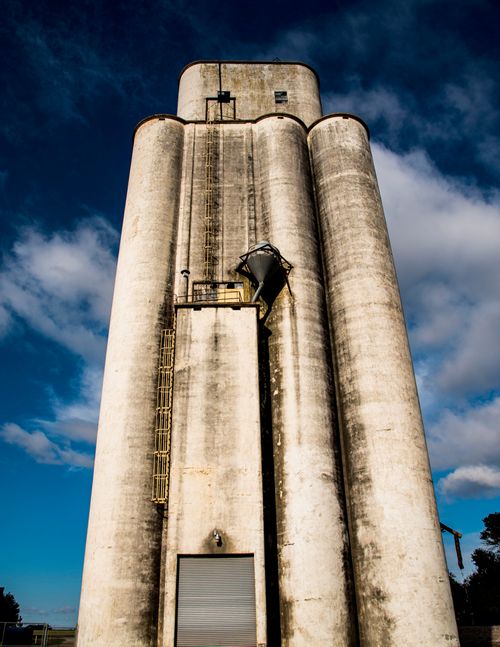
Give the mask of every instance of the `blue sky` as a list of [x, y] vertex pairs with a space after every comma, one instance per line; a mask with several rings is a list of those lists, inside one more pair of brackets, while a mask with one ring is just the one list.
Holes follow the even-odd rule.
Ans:
[[[182, 1], [52, 3], [5, 0], [0, 37], [3, 56], [0, 134], [0, 206], [1, 210], [0, 313], [1, 372], [0, 377], [0, 519], [0, 584], [17, 597], [25, 620], [46, 620], [56, 625], [72, 625], [76, 620], [89, 500], [100, 385], [116, 254], [126, 189], [133, 127], [144, 116], [160, 112], [175, 113], [178, 74], [185, 64], [196, 59], [300, 60], [312, 65], [320, 75], [324, 111], [349, 111], [362, 117], [370, 127], [375, 160], [402, 291], [438, 497], [441, 521], [462, 531], [465, 555], [478, 545], [483, 516], [500, 508], [500, 192], [498, 181], [500, 166], [500, 43], [498, 36], [500, 9], [494, 0], [369, 0], [287, 3]], [[451, 569], [457, 571], [448, 539]]]

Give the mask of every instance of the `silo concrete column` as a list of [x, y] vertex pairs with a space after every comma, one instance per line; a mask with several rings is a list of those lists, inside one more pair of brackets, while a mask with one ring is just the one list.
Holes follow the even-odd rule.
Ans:
[[179, 169], [182, 163], [183, 125], [175, 119], [155, 118], [142, 124], [136, 132], [113, 301], [100, 414], [92, 495], [79, 617], [78, 647], [111, 647], [129, 645], [144, 647], [155, 644], [161, 529], [162, 516], [151, 502], [152, 468], [160, 330], [165, 324], [165, 304], [171, 300], [179, 193]]
[[355, 644], [350, 599], [348, 552], [337, 434], [333, 411], [334, 391], [328, 353], [328, 334], [305, 127], [291, 118], [268, 117], [255, 124], [257, 240], [268, 239], [293, 266], [290, 281], [293, 297], [285, 286], [275, 301], [268, 320], [273, 439], [278, 538], [278, 559], [282, 645], [297, 647], [346, 646]]
[[370, 647], [459, 645], [417, 393], [396, 276], [366, 130], [357, 119], [335, 114], [317, 123], [310, 132], [309, 139], [327, 280], [328, 303], [333, 342], [339, 402], [352, 553], [358, 609], [361, 645]]

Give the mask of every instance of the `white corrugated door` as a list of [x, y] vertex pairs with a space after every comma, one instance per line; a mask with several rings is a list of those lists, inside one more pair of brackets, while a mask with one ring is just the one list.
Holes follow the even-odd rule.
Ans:
[[253, 556], [208, 556], [206, 557], [180, 557], [178, 565], [177, 622], [176, 643], [177, 647], [256, 647], [256, 624], [254, 562]]

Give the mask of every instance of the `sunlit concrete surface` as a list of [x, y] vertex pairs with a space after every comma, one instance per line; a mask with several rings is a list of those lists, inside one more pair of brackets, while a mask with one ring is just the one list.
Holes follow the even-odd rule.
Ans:
[[[294, 63], [246, 63], [212, 61], [189, 64], [180, 76], [178, 116], [158, 115], [143, 120], [136, 130], [108, 343], [79, 619], [78, 646], [175, 646], [178, 602], [178, 559], [183, 556], [252, 555], [255, 567], [256, 644], [260, 647], [356, 647], [457, 647], [458, 641], [416, 388], [395, 272], [366, 129], [355, 115], [322, 115], [317, 76], [308, 66]], [[152, 493], [161, 334], [165, 328], [176, 342], [171, 371], [172, 416], [163, 413], [170, 446], [170, 494], [153, 504]], [[250, 303], [256, 287], [238, 258], [262, 240], [271, 241], [291, 267], [288, 275], [277, 272], [256, 306]], [[211, 302], [197, 302], [196, 289], [206, 289]], [[226, 294], [237, 295], [238, 303], [221, 302]]]

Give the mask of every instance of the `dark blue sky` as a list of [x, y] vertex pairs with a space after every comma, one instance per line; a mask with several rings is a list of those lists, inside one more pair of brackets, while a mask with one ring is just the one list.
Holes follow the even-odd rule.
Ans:
[[0, 35], [3, 56], [0, 134], [0, 189], [2, 258], [0, 272], [0, 340], [2, 356], [0, 442], [1, 517], [0, 584], [17, 595], [25, 620], [47, 619], [54, 624], [72, 624], [76, 618], [91, 480], [91, 465], [108, 315], [134, 126], [142, 117], [159, 112], [176, 113], [177, 77], [184, 64], [197, 59], [299, 60], [311, 64], [320, 74], [324, 111], [352, 111], [368, 123], [406, 311], [442, 520], [464, 532], [465, 553], [477, 545], [482, 517], [500, 507], [500, 302], [498, 286], [500, 273], [499, 112], [500, 96], [499, 5], [492, 0], [380, 0], [287, 3], [172, 2], [19, 2], [5, 0]]

